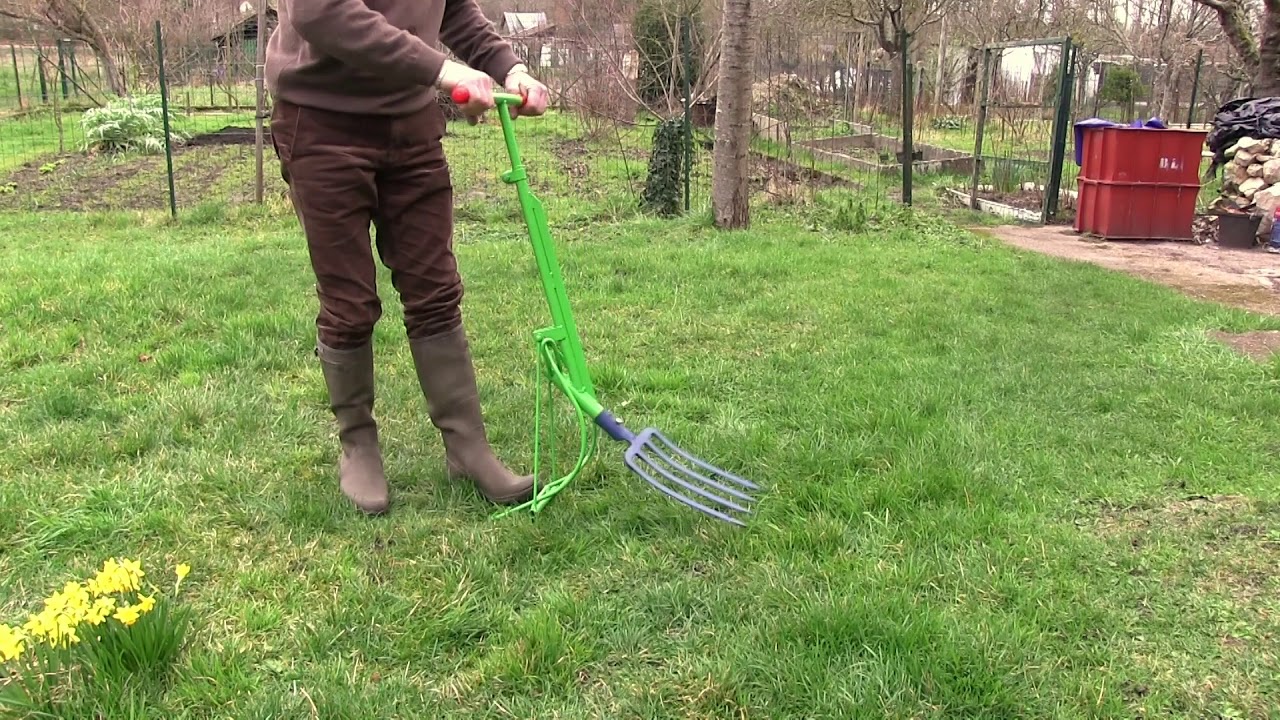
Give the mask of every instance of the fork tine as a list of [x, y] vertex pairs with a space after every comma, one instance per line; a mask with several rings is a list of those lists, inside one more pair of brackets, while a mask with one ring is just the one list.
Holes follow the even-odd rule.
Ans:
[[[667, 454], [655, 443], [648, 443], [646, 448], [659, 456], [676, 470], [691, 478], [695, 479], [746, 502], [754, 502], [753, 498], [697, 472], [678, 462]], [[718, 476], [731, 480], [737, 479], [727, 472], [704, 463], [681, 449], [669, 440], [659, 434], [654, 433], [654, 437], [659, 439], [677, 454], [709, 470]], [[751, 484], [744, 479], [743, 483]]]
[[[708, 500], [742, 513], [749, 513], [750, 510], [725, 497], [708, 491], [699, 487], [681, 474], [688, 471], [693, 477], [701, 477], [667, 458], [659, 451], [654, 448], [645, 446], [644, 450], [651, 451], [666, 461], [665, 465], [656, 461], [650, 452], [640, 452], [636, 454], [666, 478], [680, 486], [697, 494]], [[711, 481], [707, 481], [712, 485], [718, 485]], [[743, 498], [749, 502], [751, 498]]]
[[[752, 490], [760, 490], [759, 486], [734, 474], [714, 466], [691, 454], [681, 448], [657, 430], [652, 430], [651, 434], [674, 452], [694, 464], [708, 471], [742, 486]], [[726, 491], [732, 492], [726, 488]]]
[[[626, 460], [626, 464], [651, 485], [660, 491], [679, 502], [720, 520], [736, 525], [745, 527], [745, 523], [739, 520], [707, 506], [675, 491], [658, 481], [641, 466], [641, 462], [650, 463], [649, 459], [640, 455], [631, 455]], [[665, 471], [655, 466], [653, 468], [660, 474], [666, 475]]]

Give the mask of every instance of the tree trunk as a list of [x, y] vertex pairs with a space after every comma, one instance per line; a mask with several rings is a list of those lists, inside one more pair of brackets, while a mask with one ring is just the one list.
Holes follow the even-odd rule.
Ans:
[[961, 87], [961, 95], [960, 100], [962, 104], [975, 104], [977, 100], [977, 91], [981, 60], [981, 50], [971, 47], [968, 52]]
[[938, 51], [935, 82], [933, 94], [933, 103], [935, 111], [939, 111], [946, 101], [946, 93], [943, 87], [946, 81], [945, 70], [947, 43], [947, 35], [946, 16], [943, 15], [940, 22]]
[[715, 225], [723, 229], [739, 229], [749, 227], [749, 149], [752, 133], [752, 73], [754, 48], [753, 37], [752, 0], [723, 0], [723, 35], [720, 72], [717, 91], [712, 198]]
[[[1249, 11], [1242, 0], [1194, 0], [1198, 3], [1214, 10], [1227, 40], [1250, 75], [1254, 77], [1254, 92], [1263, 95], [1273, 95], [1280, 91], [1280, 79], [1277, 75], [1277, 62], [1280, 58], [1280, 48], [1275, 47], [1280, 40], [1280, 20], [1275, 6], [1280, 5], [1276, 0], [1266, 0], [1263, 16], [1262, 40], [1265, 45], [1268, 41], [1271, 46], [1260, 51], [1258, 39], [1254, 37]], [[1269, 63], [1262, 62], [1261, 52], [1267, 53]]]
[[[115, 96], [122, 97], [127, 94], [122, 74], [110, 46], [100, 46], [96, 40], [91, 43], [100, 63], [110, 91]], [[105, 38], [101, 38], [102, 42], [105, 43]]]
[[1169, 38], [1171, 27], [1173, 0], [1161, 0], [1158, 10], [1157, 24], [1155, 31], [1159, 33], [1159, 39], [1157, 47], [1157, 57], [1161, 64], [1155, 75], [1152, 99], [1156, 117], [1166, 117], [1166, 113], [1170, 111], [1169, 103], [1173, 77], [1175, 72], [1173, 58], [1174, 54], [1169, 47]]
[[1259, 60], [1254, 77], [1254, 92], [1260, 96], [1280, 96], [1280, 0], [1267, 0], [1262, 20], [1259, 47]]

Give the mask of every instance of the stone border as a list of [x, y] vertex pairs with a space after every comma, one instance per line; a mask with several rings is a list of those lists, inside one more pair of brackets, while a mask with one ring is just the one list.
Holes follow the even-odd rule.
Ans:
[[[989, 200], [978, 197], [977, 202], [980, 210], [990, 214], [1036, 224], [1040, 224], [1042, 217], [1040, 212], [1028, 210]], [[957, 190], [953, 188], [946, 188], [947, 192], [958, 199], [963, 201], [965, 207], [969, 207], [970, 199], [970, 192]]]

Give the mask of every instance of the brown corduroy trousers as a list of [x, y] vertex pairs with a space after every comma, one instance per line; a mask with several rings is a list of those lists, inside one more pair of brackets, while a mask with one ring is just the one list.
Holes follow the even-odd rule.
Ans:
[[336, 349], [356, 348], [368, 342], [383, 311], [376, 286], [373, 242], [404, 307], [405, 331], [411, 340], [450, 331], [460, 326], [463, 287], [452, 248], [453, 188], [442, 144], [446, 122], [441, 108], [434, 102], [418, 113], [403, 117], [354, 115], [308, 108], [277, 100], [272, 112], [271, 137], [298, 218], [306, 236], [320, 307], [316, 322], [319, 342]]

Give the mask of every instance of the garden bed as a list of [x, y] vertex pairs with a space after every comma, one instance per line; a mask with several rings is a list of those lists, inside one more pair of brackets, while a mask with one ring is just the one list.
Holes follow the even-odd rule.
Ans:
[[[902, 170], [901, 156], [903, 149], [901, 139], [868, 132], [859, 134], [812, 140], [799, 141], [795, 144], [813, 154], [817, 159], [849, 165], [863, 171], [884, 174], [900, 174]], [[967, 174], [972, 172], [973, 160], [971, 155], [939, 146], [917, 143], [913, 145], [913, 171], [917, 173], [944, 173]]]
[[[1039, 223], [1042, 217], [1044, 198], [1043, 188], [1031, 189], [1019, 189], [1007, 191], [986, 186], [979, 188], [977, 195], [980, 210], [995, 215], [1025, 222]], [[1053, 224], [1073, 224], [1076, 215], [1075, 194], [1070, 192], [1061, 192], [1057, 216]], [[960, 202], [967, 205], [970, 199], [970, 190], [952, 188], [947, 191]]]

